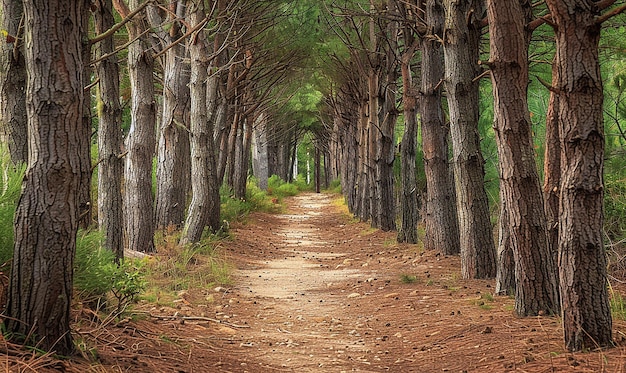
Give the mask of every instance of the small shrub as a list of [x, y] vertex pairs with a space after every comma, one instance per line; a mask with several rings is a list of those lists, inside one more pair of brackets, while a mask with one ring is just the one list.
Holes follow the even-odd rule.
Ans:
[[146, 285], [143, 263], [138, 260], [126, 259], [119, 265], [115, 263], [115, 256], [113, 252], [101, 246], [102, 238], [102, 233], [97, 231], [80, 232], [77, 237], [74, 278], [74, 285], [79, 297], [83, 302], [91, 304], [106, 304], [107, 298], [111, 294], [115, 299], [115, 311], [119, 314], [144, 290]]
[[339, 179], [332, 180], [329, 186], [328, 191], [334, 194], [340, 194], [342, 193], [342, 189], [341, 182]]
[[400, 279], [402, 283], [409, 284], [417, 282], [418, 280], [417, 276], [414, 275], [402, 274], [400, 278]]

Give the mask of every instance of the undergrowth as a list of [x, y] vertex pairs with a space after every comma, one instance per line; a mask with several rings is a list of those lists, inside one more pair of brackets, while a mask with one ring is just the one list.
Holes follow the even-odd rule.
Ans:
[[12, 258], [13, 248], [13, 219], [19, 197], [21, 190], [21, 182], [26, 169], [26, 164], [14, 165], [10, 160], [8, 152], [5, 148], [0, 147], [0, 266], [8, 262]]

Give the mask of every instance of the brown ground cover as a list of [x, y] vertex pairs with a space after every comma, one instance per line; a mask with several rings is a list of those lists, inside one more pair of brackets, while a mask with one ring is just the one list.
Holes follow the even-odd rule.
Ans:
[[[0, 358], [2, 371], [140, 372], [626, 372], [626, 321], [614, 320], [614, 336], [618, 346], [611, 350], [570, 353], [563, 350], [561, 325], [557, 317], [516, 318], [513, 313], [513, 298], [493, 295], [494, 281], [465, 280], [461, 278], [459, 259], [421, 251], [419, 245], [397, 245], [394, 233], [374, 230], [364, 223], [354, 222], [327, 194], [304, 194], [288, 199], [285, 214], [253, 213], [246, 222], [232, 227], [235, 240], [222, 242], [222, 253], [236, 268], [231, 286], [183, 291], [172, 307], [158, 306], [144, 302], [135, 307], [136, 319], [108, 320], [105, 324], [89, 322], [89, 311], [76, 312], [75, 336], [83, 344], [84, 358], [61, 360], [25, 353], [5, 343], [5, 359]], [[625, 288], [615, 280], [612, 288], [626, 298]]]

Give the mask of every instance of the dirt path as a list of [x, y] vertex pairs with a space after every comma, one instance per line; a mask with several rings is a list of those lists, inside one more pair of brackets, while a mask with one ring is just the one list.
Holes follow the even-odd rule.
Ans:
[[623, 349], [603, 354], [567, 354], [562, 351], [561, 334], [557, 318], [518, 319], [512, 316], [513, 299], [492, 296], [492, 281], [465, 281], [460, 278], [458, 257], [443, 258], [434, 253], [421, 253], [417, 245], [396, 245], [394, 234], [369, 229], [366, 224], [352, 222], [332, 204], [332, 197], [322, 194], [304, 194], [288, 201], [288, 213], [280, 215], [256, 215], [250, 223], [236, 229], [237, 243], [230, 250], [239, 267], [233, 289], [223, 296], [230, 301], [217, 315], [233, 320], [243, 320], [251, 328], [243, 330], [221, 330], [231, 333], [240, 366], [238, 371], [261, 372], [279, 371], [300, 372], [408, 372], [601, 371], [626, 371], [625, 353]]
[[182, 292], [175, 308], [144, 303], [137, 310], [154, 316], [91, 328], [86, 319], [76, 321], [75, 334], [97, 345], [97, 350], [84, 350], [90, 360], [97, 354], [98, 367], [73, 361], [56, 361], [51, 369], [15, 370], [43, 372], [264, 372], [620, 372], [626, 373], [626, 322], [614, 319], [614, 335], [619, 347], [608, 351], [572, 354], [564, 351], [558, 317], [543, 317], [520, 319], [513, 316], [513, 298], [492, 296], [493, 281], [462, 280], [458, 257], [444, 257], [432, 252], [422, 252], [418, 245], [397, 245], [394, 234], [373, 230], [365, 223], [354, 222], [333, 200], [333, 196], [322, 194], [304, 194], [287, 200], [286, 214], [253, 213], [244, 224], [238, 224], [232, 228], [234, 240], [221, 243], [223, 256], [236, 266], [232, 286], [212, 289], [192, 289]]

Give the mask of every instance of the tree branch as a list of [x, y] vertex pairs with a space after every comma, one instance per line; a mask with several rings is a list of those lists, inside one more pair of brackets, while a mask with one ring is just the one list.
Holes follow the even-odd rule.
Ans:
[[597, 24], [601, 24], [612, 17], [617, 15], [625, 11], [626, 11], [626, 4], [623, 5], [615, 8], [597, 17], [595, 23]]
[[[94, 38], [90, 39], [90, 44], [94, 44], [102, 40], [111, 36], [121, 28], [140, 12], [149, 4], [153, 2], [153, 0], [148, 0], [143, 3], [136, 9], [129, 13], [128, 12], [121, 21], [114, 25], [108, 30], [99, 35], [96, 35]], [[116, 6], [116, 11], [117, 9], [121, 16], [122, 14], [119, 9], [123, 9], [125, 6], [125, 10], [129, 10], [124, 3], [124, 7]], [[122, 2], [124, 1], [119, 0], [115, 3]]]

